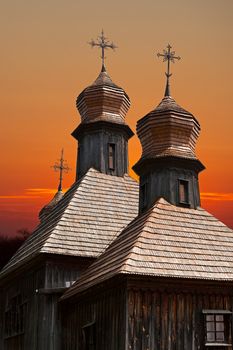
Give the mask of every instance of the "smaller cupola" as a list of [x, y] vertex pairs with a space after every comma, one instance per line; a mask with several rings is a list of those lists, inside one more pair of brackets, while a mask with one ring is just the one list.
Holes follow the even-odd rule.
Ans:
[[53, 209], [62, 198], [64, 194], [62, 190], [58, 190], [54, 196], [51, 201], [42, 208], [39, 213], [39, 218], [41, 222], [48, 216]]
[[42, 208], [39, 213], [39, 218], [42, 223], [56, 206], [59, 201], [63, 198], [64, 193], [62, 189], [63, 176], [64, 172], [68, 172], [70, 169], [64, 159], [64, 151], [62, 148], [60, 159], [51, 167], [53, 168], [55, 172], [59, 172], [59, 183], [57, 191], [51, 201]]

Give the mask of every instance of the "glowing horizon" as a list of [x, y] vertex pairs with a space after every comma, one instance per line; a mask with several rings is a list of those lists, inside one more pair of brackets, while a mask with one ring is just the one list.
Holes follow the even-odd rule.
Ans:
[[[0, 234], [13, 234], [18, 229], [25, 227], [31, 230], [36, 224], [38, 211], [51, 199], [58, 184], [58, 175], [53, 173], [50, 167], [59, 156], [60, 150], [64, 146], [66, 160], [73, 170], [65, 176], [64, 187], [69, 188], [75, 179], [76, 157], [77, 147], [76, 142], [70, 135], [80, 122], [75, 105], [76, 96], [95, 80], [101, 68], [100, 51], [91, 49], [86, 42], [98, 36], [102, 28], [109, 40], [114, 42], [119, 48], [116, 53], [106, 51], [106, 65], [108, 73], [114, 82], [124, 88], [131, 100], [131, 108], [126, 117], [126, 122], [135, 132], [137, 121], [158, 105], [163, 96], [165, 87], [165, 68], [156, 55], [164, 49], [169, 41], [175, 52], [183, 59], [177, 64], [172, 64], [171, 92], [178, 104], [194, 114], [200, 123], [202, 130], [197, 145], [197, 156], [208, 169], [201, 173], [199, 179], [202, 196], [202, 206], [233, 229], [233, 161], [233, 144], [232, 139], [233, 117], [233, 105], [231, 96], [233, 72], [231, 66], [233, 55], [233, 22], [233, 4], [232, 0], [180, 1], [147, 0], [147, 2], [101, 0], [95, 3], [71, 0], [67, 3], [55, 0], [37, 2], [26, 0], [22, 2], [4, 2], [1, 6], [0, 32], [2, 47], [0, 71], [1, 77], [0, 107], [2, 122], [1, 147], [2, 151], [2, 166], [0, 186]], [[140, 157], [141, 147], [138, 139], [135, 135], [129, 143], [130, 175], [135, 176], [131, 168]]]

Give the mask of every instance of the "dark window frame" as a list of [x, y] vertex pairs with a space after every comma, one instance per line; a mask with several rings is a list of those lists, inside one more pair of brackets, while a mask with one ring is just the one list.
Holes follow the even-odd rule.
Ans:
[[144, 210], [147, 208], [148, 202], [148, 182], [143, 182], [140, 187], [141, 199], [141, 209]]
[[[178, 201], [180, 205], [189, 206], [190, 204], [189, 184], [189, 180], [183, 179], [178, 179]], [[183, 189], [183, 194], [182, 192]], [[181, 189], [182, 187], [182, 191]]]
[[108, 143], [108, 169], [114, 171], [116, 168], [116, 144], [114, 143]]
[[205, 347], [214, 347], [219, 348], [223, 347], [228, 347], [232, 346], [232, 325], [231, 327], [232, 319], [232, 312], [228, 310], [203, 310], [202, 312], [204, 316], [205, 332]]
[[27, 300], [22, 300], [22, 298], [21, 294], [17, 294], [9, 299], [5, 312], [4, 336], [5, 340], [6, 339], [18, 336], [24, 334], [25, 330], [25, 325], [27, 317]]

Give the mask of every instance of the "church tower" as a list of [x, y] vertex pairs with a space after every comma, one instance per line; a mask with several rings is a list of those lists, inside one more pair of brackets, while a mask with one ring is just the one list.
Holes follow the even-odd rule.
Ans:
[[169, 44], [163, 54], [158, 54], [158, 57], [162, 56], [164, 61], [168, 63], [166, 75], [167, 79], [165, 93], [164, 97], [157, 107], [137, 122], [137, 133], [142, 145], [142, 155], [140, 159], [133, 168], [136, 173], [140, 176], [140, 197], [139, 210], [142, 212], [151, 207], [158, 198], [162, 197], [172, 204], [179, 206], [191, 208], [197, 208], [200, 204], [200, 195], [198, 181], [198, 174], [205, 168], [195, 155], [195, 147], [200, 131], [200, 125], [196, 118], [190, 113], [177, 104], [175, 100], [171, 97], [170, 88], [170, 63], [180, 59], [180, 57], [175, 56], [175, 52], [171, 51], [171, 47]]
[[96, 43], [93, 39], [90, 43], [92, 47], [96, 46], [102, 49], [102, 68], [99, 75], [93, 84], [84, 89], [78, 97], [76, 102], [77, 108], [81, 116], [81, 123], [74, 131], [72, 135], [78, 142], [78, 153], [76, 179], [80, 178], [92, 167], [102, 173], [120, 176], [124, 176], [128, 171], [128, 139], [133, 136], [133, 132], [125, 122], [125, 117], [130, 105], [130, 101], [128, 96], [124, 90], [113, 82], [106, 71], [104, 59], [105, 59], [105, 50], [109, 48], [113, 49], [117, 48], [114, 44], [109, 42], [102, 31]]

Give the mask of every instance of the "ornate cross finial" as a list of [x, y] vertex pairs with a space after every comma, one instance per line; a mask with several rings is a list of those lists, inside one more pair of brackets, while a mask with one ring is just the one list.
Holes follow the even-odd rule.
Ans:
[[67, 173], [70, 169], [67, 164], [66, 161], [63, 156], [64, 155], [64, 151], [62, 148], [61, 153], [61, 157], [52, 167], [55, 171], [55, 172], [59, 171], [60, 172], [59, 181], [58, 191], [62, 191], [62, 184], [63, 176], [63, 172]]
[[118, 47], [112, 42], [110, 43], [108, 39], [104, 35], [104, 31], [102, 30], [100, 37], [99, 35], [96, 42], [92, 39], [89, 43], [92, 47], [96, 46], [100, 48], [101, 48], [102, 69], [103, 70], [105, 70], [105, 66], [104, 61], [106, 57], [105, 56], [105, 50], [109, 48], [110, 48], [114, 50]]
[[178, 56], [175, 56], [175, 51], [171, 51], [172, 46], [169, 43], [167, 46], [167, 50], [163, 50], [163, 54], [159, 53], [157, 53], [158, 58], [159, 57], [163, 57], [163, 62], [166, 62], [167, 60], [167, 72], [165, 72], [165, 74], [167, 78], [167, 80], [165, 92], [165, 96], [170, 96], [170, 83], [169, 78], [170, 78], [172, 74], [170, 72], [170, 61], [174, 63], [175, 63], [175, 59], [179, 60], [182, 58]]

